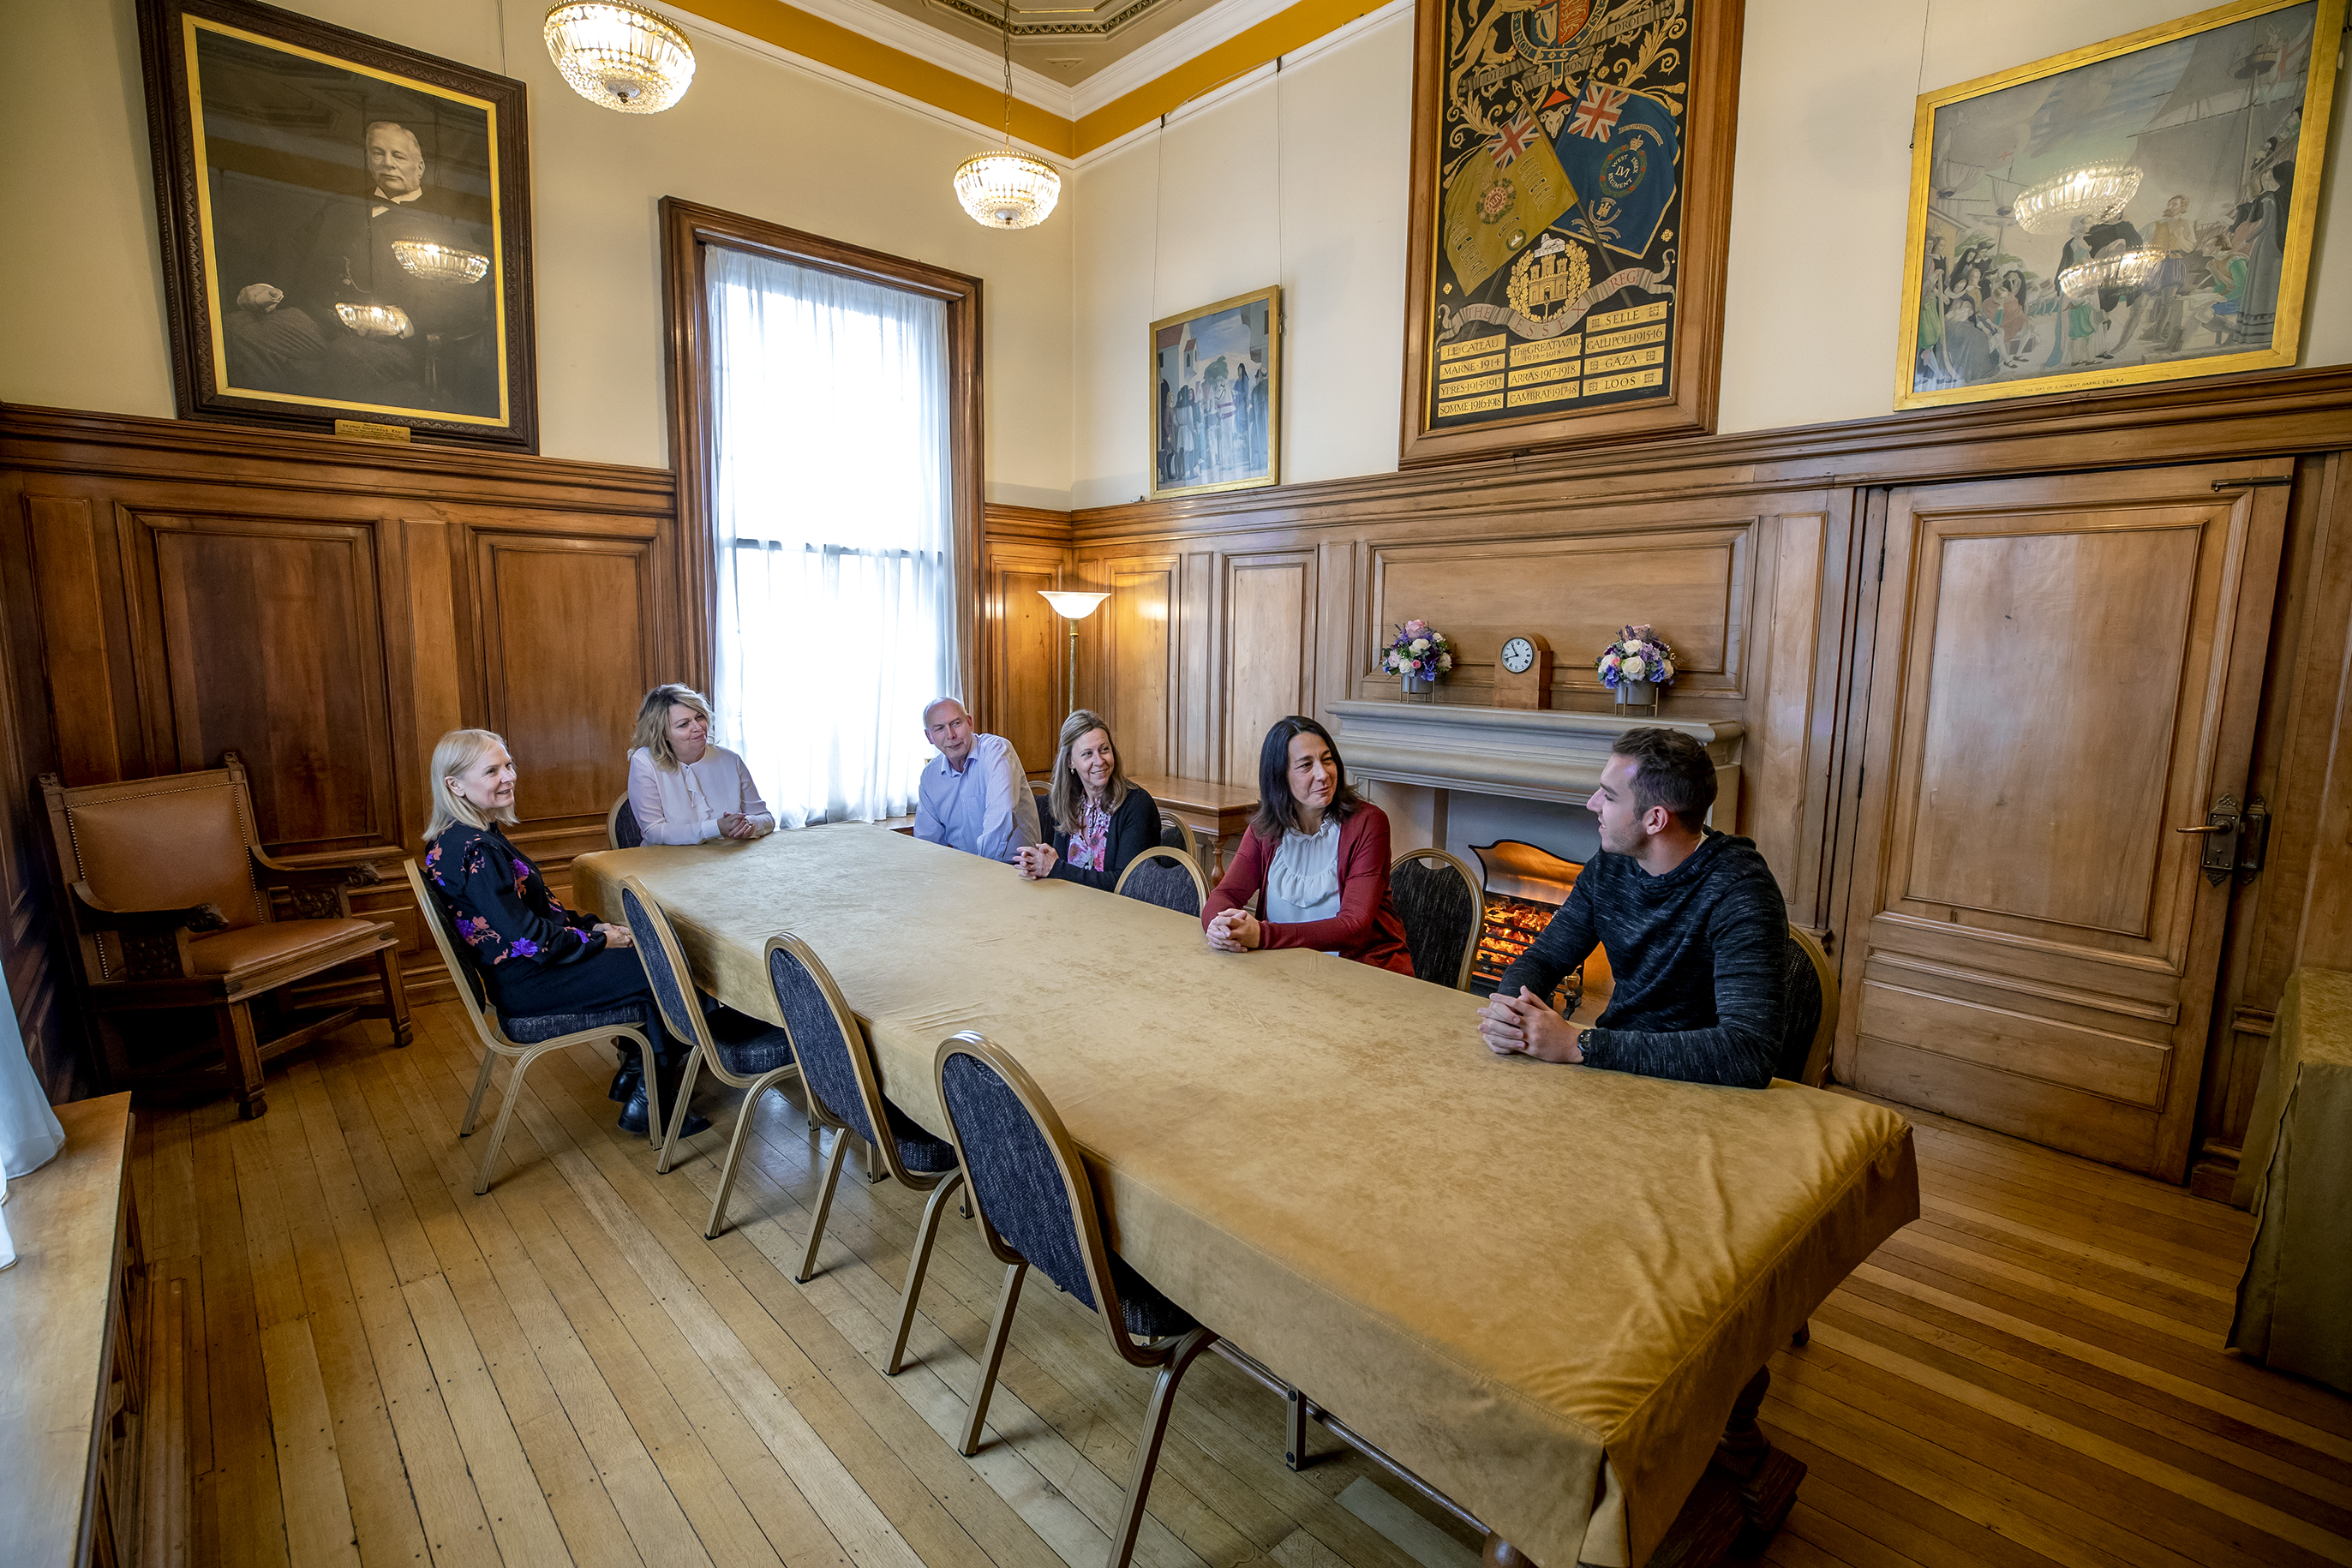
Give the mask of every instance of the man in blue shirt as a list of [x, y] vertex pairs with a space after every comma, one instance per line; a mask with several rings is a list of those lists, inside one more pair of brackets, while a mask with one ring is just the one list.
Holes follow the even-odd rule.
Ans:
[[1012, 862], [1019, 849], [1041, 841], [1037, 807], [1020, 758], [1009, 742], [992, 734], [976, 733], [961, 703], [943, 697], [924, 710], [925, 733], [940, 754], [921, 770], [915, 837], [999, 861]]

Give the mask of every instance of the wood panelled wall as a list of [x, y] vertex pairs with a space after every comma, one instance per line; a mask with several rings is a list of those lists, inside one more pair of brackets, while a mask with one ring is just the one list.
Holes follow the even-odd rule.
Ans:
[[412, 981], [428, 996], [447, 989], [399, 872], [430, 811], [425, 774], [435, 740], [448, 728], [476, 724], [505, 734], [521, 768], [520, 840], [562, 887], [571, 856], [603, 844], [604, 813], [625, 784], [625, 742], [644, 689], [707, 668], [679, 647], [677, 544], [671, 476], [654, 470], [245, 431], [226, 426], [0, 408], [0, 591], [5, 591], [5, 799], [0, 802], [0, 878], [8, 979], [41, 1073], [55, 1096], [73, 1087], [76, 1019], [58, 1000], [70, 957], [47, 942], [49, 852], [35, 779], [49, 770], [76, 784], [211, 767], [235, 749], [251, 770], [258, 826], [271, 852], [299, 861], [372, 860], [385, 880], [354, 896], [355, 908], [400, 925]]
[[[2280, 987], [2298, 963], [2352, 966], [2352, 700], [2345, 662], [2352, 620], [2352, 510], [2342, 494], [2343, 451], [2352, 446], [2352, 371], [2332, 368], [1731, 437], [1707, 437], [1077, 511], [1058, 540], [1055, 514], [1024, 513], [1017, 537], [991, 520], [987, 703], [1021, 720], [1015, 736], [1033, 769], [1050, 751], [1051, 719], [1062, 702], [1059, 628], [1031, 592], [1053, 574], [1113, 596], [1081, 629], [1079, 699], [1112, 717], [1132, 766], [1247, 783], [1265, 724], [1287, 711], [1323, 712], [1333, 700], [1395, 695], [1373, 661], [1391, 623], [1418, 615], [1445, 628], [1464, 650], [1446, 700], [1486, 701], [1496, 648], [1509, 631], [1541, 631], [1559, 652], [1555, 706], [1600, 710], [1607, 701], [1586, 659], [1622, 621], [1652, 621], [1685, 657], [1669, 711], [1745, 725], [1741, 823], [1779, 872], [1794, 920], [1828, 934], [1850, 1000], [1864, 978], [1845, 931], [1864, 812], [1871, 672], [1882, 615], [1900, 619], [1913, 588], [1883, 562], [1889, 514], [1971, 481], [2043, 479], [2263, 458], [2292, 481], [2249, 785], [2275, 813], [2268, 870], [2234, 896], [2196, 1106], [2199, 1185], [2226, 1192]], [[2031, 730], [2039, 677], [2022, 670], [2007, 693]]]

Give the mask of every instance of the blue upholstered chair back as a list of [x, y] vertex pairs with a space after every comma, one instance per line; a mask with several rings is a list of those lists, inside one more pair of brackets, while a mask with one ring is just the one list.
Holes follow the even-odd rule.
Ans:
[[781, 947], [770, 950], [771, 984], [805, 1084], [833, 1118], [870, 1144], [878, 1142], [867, 1113], [853, 1049], [825, 987], [813, 971], [793, 953]]
[[625, 919], [669, 1034], [678, 1041], [691, 1043], [697, 1039], [696, 1025], [699, 1016], [699, 1005], [692, 999], [690, 982], [674, 966], [669, 949], [663, 939], [667, 933], [667, 921], [632, 889], [625, 885], [622, 893]]
[[428, 882], [428, 913], [440, 928], [447, 952], [457, 958], [457, 965], [471, 991], [474, 1007], [478, 1010], [490, 1005], [486, 982], [472, 960], [467, 943], [461, 940], [454, 923], [446, 902], [436, 889], [431, 889]]
[[1188, 869], [1158, 853], [1142, 859], [1130, 869], [1118, 889], [1123, 896], [1197, 918], [1202, 906], [1198, 884]]
[[1018, 1095], [987, 1063], [961, 1052], [949, 1056], [940, 1071], [944, 1099], [964, 1157], [966, 1173], [982, 1215], [1007, 1244], [1087, 1308], [1097, 1306], [1086, 1269], [1077, 1217], [1073, 1212], [1058, 1163], [1044, 1132]]
[[625, 795], [616, 804], [613, 813], [609, 836], [614, 848], [627, 849], [641, 847], [643, 843], [642, 829]]
[[1774, 1076], [1792, 1081], [1801, 1081], [1822, 1016], [1824, 999], [1818, 976], [1804, 946], [1792, 937], [1785, 944], [1784, 1032]]
[[1477, 941], [1480, 909], [1479, 890], [1461, 862], [1431, 855], [1408, 854], [1398, 858], [1391, 873], [1391, 901], [1406, 933], [1408, 948], [1417, 978], [1449, 987], [1460, 984], [1465, 955]]

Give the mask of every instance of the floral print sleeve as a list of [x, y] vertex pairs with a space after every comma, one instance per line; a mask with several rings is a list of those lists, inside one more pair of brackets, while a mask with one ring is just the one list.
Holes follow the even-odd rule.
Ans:
[[548, 964], [573, 962], [604, 948], [604, 935], [581, 927], [580, 917], [570, 915], [550, 892], [535, 866], [512, 847], [478, 830], [454, 827], [426, 852], [425, 875], [448, 903], [455, 926], [472, 950], [474, 961], [488, 968], [516, 959]]

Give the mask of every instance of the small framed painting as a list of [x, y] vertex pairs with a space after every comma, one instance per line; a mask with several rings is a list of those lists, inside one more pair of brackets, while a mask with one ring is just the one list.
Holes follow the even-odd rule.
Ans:
[[1918, 98], [1895, 406], [1906, 408], [2057, 393], [2294, 365], [2297, 354], [2346, 0], [2245, 0]]
[[1150, 325], [1150, 396], [1153, 454], [1150, 494], [1152, 500], [1269, 486], [1278, 483], [1281, 421], [1281, 298], [1278, 285], [1163, 319]]
[[529, 452], [537, 450], [525, 89], [521, 84], [246, 0], [140, 0], [142, 50], [179, 414], [320, 432], [345, 420], [403, 427], [431, 439]]

